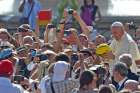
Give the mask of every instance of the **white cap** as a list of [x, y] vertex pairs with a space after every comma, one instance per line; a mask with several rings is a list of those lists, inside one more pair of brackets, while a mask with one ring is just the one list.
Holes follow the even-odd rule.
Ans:
[[65, 80], [65, 77], [67, 72], [69, 68], [69, 64], [64, 61], [59, 61], [55, 63], [53, 71], [54, 73], [53, 72], [53, 76], [52, 80], [55, 82], [57, 82]]
[[44, 54], [51, 54], [55, 55], [57, 54], [53, 51], [51, 50], [47, 50], [42, 53]]
[[111, 26], [112, 27], [123, 27], [123, 24], [121, 22], [117, 21], [115, 22], [113, 22]]

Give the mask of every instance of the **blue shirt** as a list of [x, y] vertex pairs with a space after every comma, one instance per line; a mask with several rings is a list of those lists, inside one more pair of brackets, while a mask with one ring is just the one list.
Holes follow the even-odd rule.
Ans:
[[22, 87], [18, 85], [14, 84], [11, 83], [10, 79], [2, 77], [0, 77], [0, 93], [23, 93], [24, 91]]
[[[35, 0], [32, 1], [34, 1], [34, 5], [31, 13], [29, 19], [29, 24], [33, 30], [34, 28], [35, 30], [36, 22], [36, 16], [37, 16], [39, 11], [41, 10], [41, 3], [39, 1]], [[29, 0], [26, 0], [23, 11], [22, 15], [24, 16], [22, 17], [27, 17], [31, 9], [32, 5], [33, 4], [29, 4], [28, 1]]]

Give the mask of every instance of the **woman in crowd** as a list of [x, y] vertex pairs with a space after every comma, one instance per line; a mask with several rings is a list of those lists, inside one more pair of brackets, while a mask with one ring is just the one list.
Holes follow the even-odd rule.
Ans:
[[[95, 6], [95, 0], [84, 0], [83, 3], [84, 1], [84, 5], [81, 6], [81, 17], [85, 23], [89, 26], [95, 25], [93, 24], [101, 18], [100, 10], [99, 12], [99, 8], [96, 4]], [[96, 14], [98, 14], [98, 17], [96, 17]]]
[[79, 89], [75, 89], [74, 88], [73, 93], [97, 93], [96, 86], [96, 74], [94, 72], [87, 70], [83, 72], [82, 71], [80, 78], [80, 82], [79, 80], [80, 85]]

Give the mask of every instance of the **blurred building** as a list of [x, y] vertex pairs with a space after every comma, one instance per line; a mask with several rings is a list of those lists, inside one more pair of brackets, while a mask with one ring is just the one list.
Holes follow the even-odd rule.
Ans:
[[[103, 34], [106, 34], [106, 31], [102, 31], [103, 29], [109, 30], [109, 27], [112, 22], [116, 20], [124, 22], [129, 22], [133, 21], [137, 24], [139, 24], [140, 22], [140, 4], [140, 0], [96, 0], [96, 2], [99, 6], [101, 11], [102, 17], [103, 15], [102, 21], [98, 23], [99, 30], [100, 28]], [[14, 29], [18, 26], [18, 22], [20, 14], [18, 12], [18, 8], [20, 0], [0, 0], [0, 27], [7, 27], [9, 29]], [[58, 5], [60, 0], [40, 0], [44, 9], [50, 8], [54, 11], [53, 12], [54, 17], [57, 9], [57, 3]], [[78, 5], [81, 5], [83, 0], [79, 0], [80, 4]]]

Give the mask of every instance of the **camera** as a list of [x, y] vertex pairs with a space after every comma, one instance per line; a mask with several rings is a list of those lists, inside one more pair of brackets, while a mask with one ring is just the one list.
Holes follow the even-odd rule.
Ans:
[[35, 57], [37, 53], [38, 52], [34, 49], [30, 49], [31, 55], [33, 57]]
[[78, 61], [78, 55], [75, 53], [71, 55], [71, 61], [74, 63]]
[[65, 30], [64, 33], [65, 38], [66, 37], [71, 35], [69, 34], [73, 33], [69, 30]]
[[48, 29], [54, 28], [56, 27], [52, 24], [48, 24]]
[[131, 29], [137, 29], [138, 28], [136, 24], [133, 23], [135, 22], [131, 22], [129, 23], [128, 24], [128, 28]]
[[22, 81], [24, 81], [24, 76], [20, 75], [15, 75], [13, 78], [13, 80], [17, 82], [18, 84]]
[[29, 29], [20, 28], [19, 26], [18, 31], [19, 32], [27, 32], [28, 30]]
[[68, 14], [73, 14], [74, 10], [72, 9], [68, 9]]
[[58, 33], [62, 31], [58, 28], [57, 28], [56, 32], [58, 32]]

